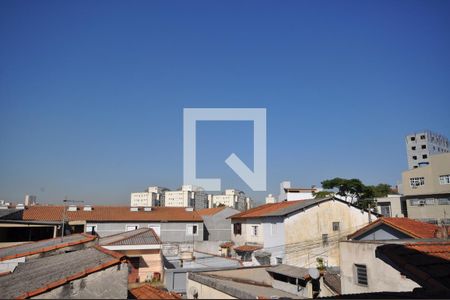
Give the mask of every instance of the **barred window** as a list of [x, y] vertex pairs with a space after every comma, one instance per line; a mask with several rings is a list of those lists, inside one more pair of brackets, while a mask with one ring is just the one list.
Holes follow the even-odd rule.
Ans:
[[361, 285], [368, 286], [367, 268], [366, 265], [356, 264], [355, 265], [355, 270], [356, 280], [357, 284]]

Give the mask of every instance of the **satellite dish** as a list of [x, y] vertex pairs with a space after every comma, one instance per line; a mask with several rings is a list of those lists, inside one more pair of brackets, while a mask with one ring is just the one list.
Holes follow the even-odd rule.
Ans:
[[320, 277], [320, 273], [318, 269], [316, 268], [309, 268], [308, 270], [308, 274], [312, 277], [310, 278], [317, 279]]

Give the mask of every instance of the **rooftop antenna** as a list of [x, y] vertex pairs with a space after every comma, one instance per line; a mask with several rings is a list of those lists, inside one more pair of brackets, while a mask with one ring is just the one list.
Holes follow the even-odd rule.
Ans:
[[61, 242], [63, 242], [64, 232], [65, 228], [66, 214], [66, 203], [82, 203], [85, 201], [79, 200], [68, 200], [67, 197], [66, 195], [64, 201], [63, 199], [64, 204], [63, 211], [62, 221]]

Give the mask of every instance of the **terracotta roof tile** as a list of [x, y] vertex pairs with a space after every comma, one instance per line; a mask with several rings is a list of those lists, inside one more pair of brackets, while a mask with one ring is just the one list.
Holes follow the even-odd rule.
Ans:
[[262, 205], [232, 216], [231, 217], [232, 219], [236, 219], [255, 218], [262, 217], [269, 213], [275, 212], [284, 208], [294, 206], [304, 200], [299, 200], [295, 201], [287, 201], [276, 203], [271, 203]]
[[[66, 208], [66, 217], [71, 221], [78, 221], [82, 220], [91, 221], [169, 221], [195, 221], [200, 222], [203, 220], [196, 211], [186, 211], [186, 209], [182, 207], [153, 207], [151, 211], [145, 211], [141, 208], [137, 211], [130, 211], [130, 206], [92, 206], [92, 211], [84, 211], [82, 207], [78, 207], [77, 211], [68, 211]], [[26, 208], [23, 213], [23, 220], [35, 220], [56, 221], [60, 221], [62, 217], [64, 206], [43, 205], [34, 205]]]
[[414, 238], [433, 238], [435, 237], [439, 227], [435, 225], [428, 223], [422, 222], [407, 218], [382, 217], [373, 222], [358, 230], [352, 234], [347, 237], [350, 239], [352, 239], [358, 236], [379, 225], [384, 224], [397, 230]]
[[210, 208], [202, 209], [197, 211], [199, 215], [204, 216], [209, 216], [214, 215], [226, 208], [225, 206], [221, 206], [221, 207]]
[[235, 247], [234, 248], [235, 251], [246, 252], [254, 251], [259, 250], [263, 248], [262, 246], [252, 245], [244, 245]]
[[149, 284], [145, 284], [137, 288], [130, 289], [130, 293], [137, 299], [182, 299], [180, 298], [182, 297], [175, 293], [166, 291], [153, 287]]

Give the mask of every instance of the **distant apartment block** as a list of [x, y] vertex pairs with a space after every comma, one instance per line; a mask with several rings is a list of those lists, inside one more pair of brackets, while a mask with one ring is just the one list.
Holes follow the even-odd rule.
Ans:
[[449, 140], [445, 136], [429, 131], [422, 131], [424, 132], [414, 133], [406, 136], [407, 157], [408, 161], [408, 168], [412, 169], [428, 165], [430, 162], [430, 157], [437, 154], [445, 153], [449, 152]]
[[37, 197], [34, 195], [30, 195], [26, 194], [25, 196], [24, 203], [25, 206], [35, 205], [37, 202]]
[[203, 208], [208, 208], [208, 195], [199, 188], [191, 185], [183, 185], [181, 190], [175, 191], [166, 191], [164, 198], [164, 206], [169, 207], [192, 207], [196, 210], [205, 209]]
[[267, 204], [276, 203], [277, 201], [277, 199], [271, 194], [269, 194], [265, 199], [265, 203]]
[[135, 207], [156, 206], [162, 206], [164, 203], [164, 191], [168, 189], [155, 186], [152, 187], [148, 187], [145, 192], [141, 192], [131, 193], [131, 201], [130, 205]]
[[212, 195], [212, 207], [217, 207], [221, 205], [222, 205], [236, 209], [242, 211], [247, 210], [251, 204], [249, 204], [246, 196], [243, 192], [233, 189], [228, 189], [221, 195]]
[[450, 153], [443, 153], [438, 155], [434, 155], [429, 158], [429, 165], [419, 168], [415, 168], [402, 173], [403, 191], [405, 202], [406, 200], [407, 216], [410, 218], [437, 224], [442, 222], [450, 225]]

